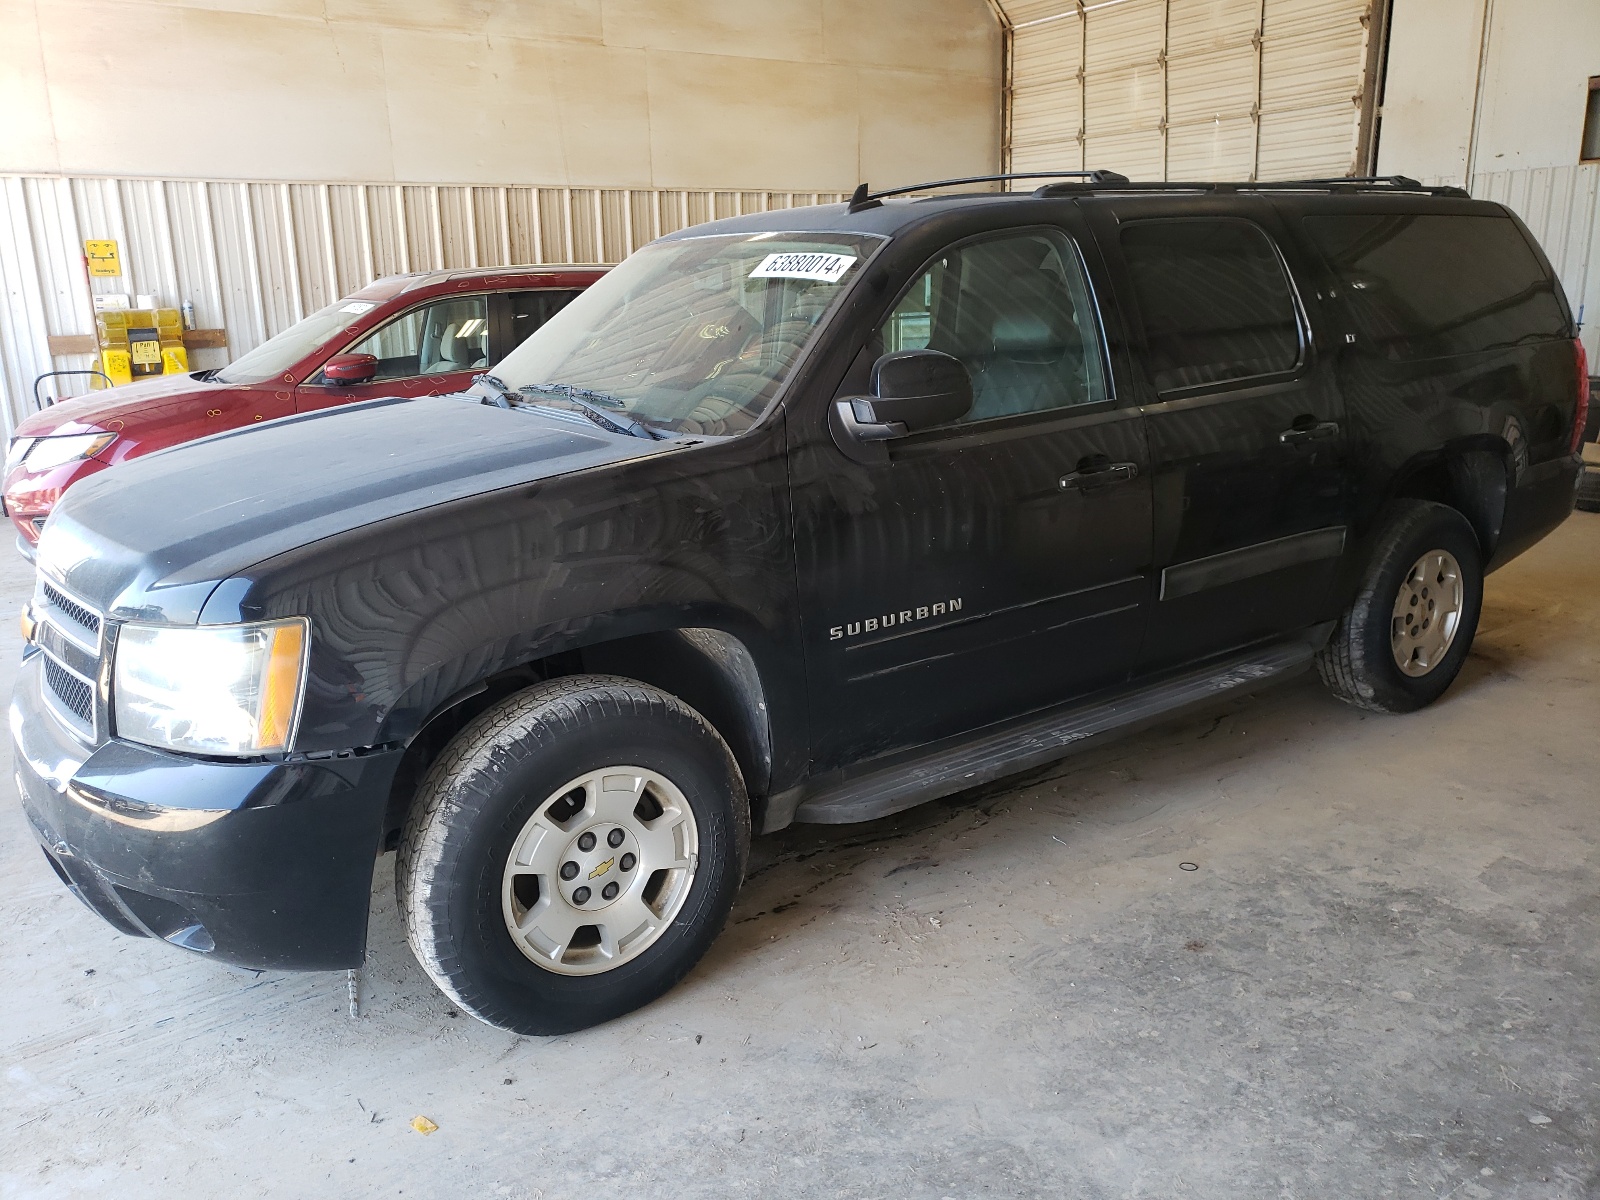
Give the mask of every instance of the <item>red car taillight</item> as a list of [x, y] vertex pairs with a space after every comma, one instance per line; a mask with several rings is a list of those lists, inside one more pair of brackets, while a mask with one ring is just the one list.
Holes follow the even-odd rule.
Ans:
[[1570, 453], [1576, 454], [1580, 453], [1587, 422], [1589, 407], [1590, 387], [1587, 366], [1587, 352], [1581, 339], [1574, 339], [1574, 345], [1577, 373], [1578, 394], [1570, 447]]

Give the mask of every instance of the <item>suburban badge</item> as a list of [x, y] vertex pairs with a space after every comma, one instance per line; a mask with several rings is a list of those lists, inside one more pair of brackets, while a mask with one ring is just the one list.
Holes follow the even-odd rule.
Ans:
[[841, 640], [958, 612], [962, 609], [962, 599], [956, 598], [949, 600], [884, 614], [829, 628], [829, 640]]

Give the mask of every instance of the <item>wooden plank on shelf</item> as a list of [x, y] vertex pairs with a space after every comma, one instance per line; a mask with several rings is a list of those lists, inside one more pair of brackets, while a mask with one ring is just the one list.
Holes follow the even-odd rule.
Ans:
[[54, 357], [96, 353], [98, 348], [95, 335], [49, 335], [48, 340], [49, 353]]
[[[49, 353], [54, 357], [97, 353], [98, 345], [94, 335], [50, 335], [47, 340]], [[228, 343], [226, 331], [222, 329], [196, 329], [184, 331], [183, 338], [184, 346], [190, 351], [208, 349], [225, 349]]]

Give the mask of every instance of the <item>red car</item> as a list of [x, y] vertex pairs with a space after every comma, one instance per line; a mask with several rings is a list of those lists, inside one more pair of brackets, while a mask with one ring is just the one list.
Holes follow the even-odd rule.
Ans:
[[605, 268], [562, 266], [445, 271], [386, 277], [306, 317], [223, 368], [158, 378], [69, 399], [28, 417], [16, 428], [5, 463], [4, 510], [20, 533], [19, 548], [29, 554], [52, 507], [71, 483], [120, 461], [228, 429], [306, 411], [382, 396], [436, 394], [465, 390], [474, 375], [487, 370], [605, 272]]

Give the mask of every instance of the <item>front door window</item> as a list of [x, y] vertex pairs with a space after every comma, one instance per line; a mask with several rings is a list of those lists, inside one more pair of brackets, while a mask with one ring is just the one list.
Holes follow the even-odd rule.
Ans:
[[879, 333], [883, 352], [929, 348], [951, 354], [966, 365], [973, 381], [974, 403], [962, 424], [1101, 402], [1109, 396], [1089, 287], [1070, 242], [1053, 231], [1032, 230], [1002, 235], [958, 246], [936, 260], [900, 300]]
[[371, 354], [379, 360], [375, 380], [390, 380], [487, 369], [488, 325], [487, 299], [484, 295], [445, 298], [411, 311], [386, 324], [347, 352], [355, 354]]

